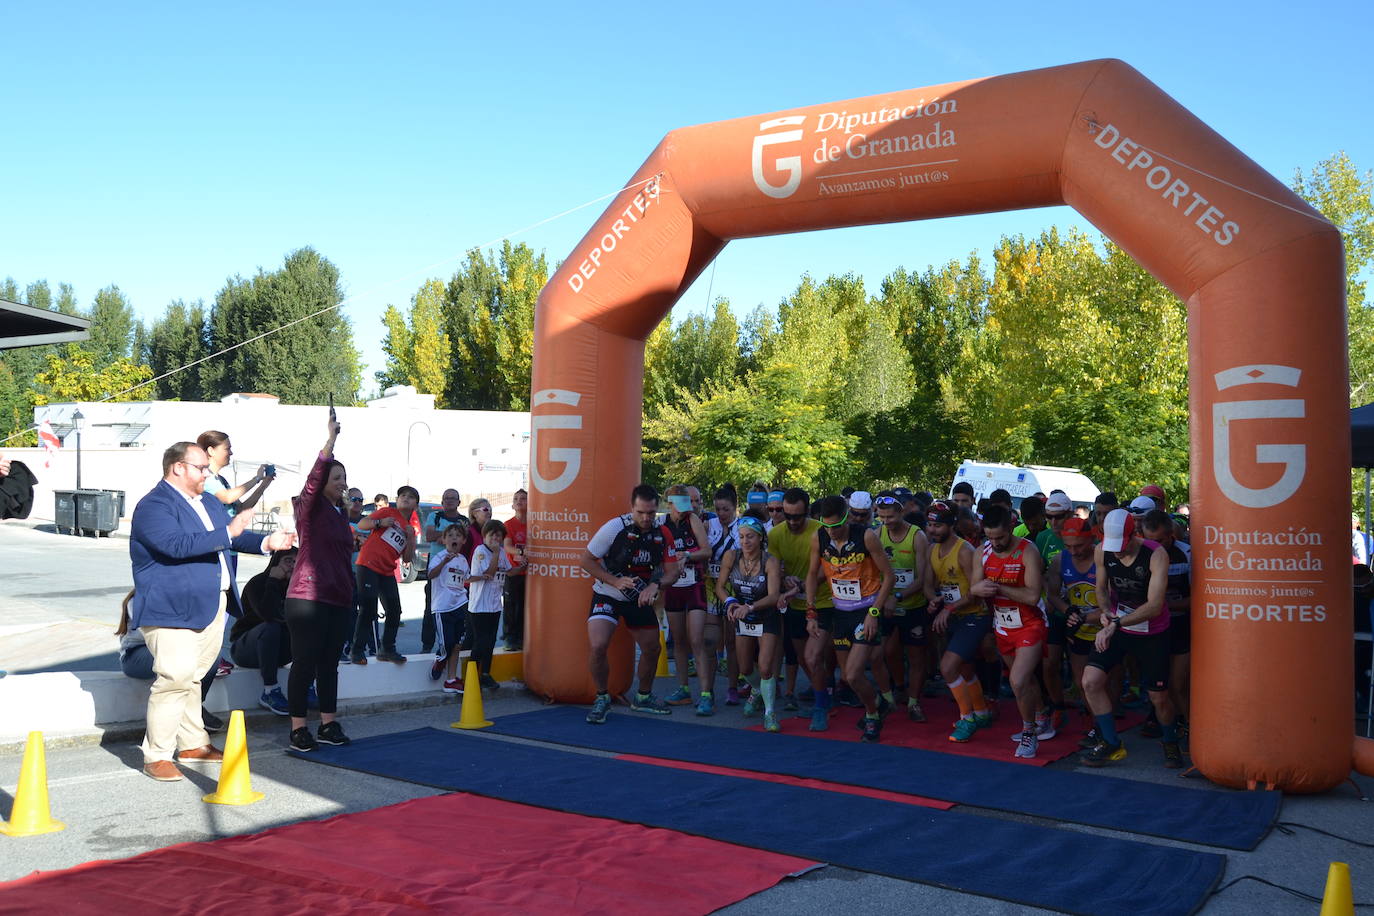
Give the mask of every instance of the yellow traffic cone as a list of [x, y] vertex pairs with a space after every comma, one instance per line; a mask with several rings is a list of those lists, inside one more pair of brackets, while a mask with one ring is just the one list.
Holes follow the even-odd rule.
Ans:
[[663, 631], [660, 627], [659, 634], [659, 655], [655, 677], [668, 677], [670, 674], [665, 636]]
[[1330, 865], [1319, 916], [1354, 916], [1353, 896], [1349, 865], [1343, 862], [1332, 862]]
[[243, 714], [243, 710], [234, 710], [231, 714], [224, 750], [224, 756], [216, 792], [203, 796], [203, 801], [216, 804], [240, 806], [254, 803], [264, 798], [264, 794], [252, 790]]
[[48, 796], [44, 745], [41, 731], [33, 731], [28, 734], [25, 753], [21, 765], [20, 776], [11, 812], [11, 819], [7, 822], [0, 821], [0, 833], [14, 837], [22, 837], [56, 832], [65, 829], [66, 824], [51, 819]]
[[470, 730], [488, 727], [494, 723], [485, 719], [479, 674], [476, 662], [469, 661], [467, 666], [463, 699], [461, 708], [460, 721], [452, 724], [452, 728]]

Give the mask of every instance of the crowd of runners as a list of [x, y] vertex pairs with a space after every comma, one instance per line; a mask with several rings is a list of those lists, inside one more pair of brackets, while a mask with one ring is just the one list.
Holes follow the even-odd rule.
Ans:
[[[1124, 507], [1111, 492], [1099, 495], [1093, 505], [1075, 504], [1062, 490], [1026, 497], [1018, 506], [1004, 489], [977, 501], [971, 484], [960, 482], [946, 500], [900, 488], [873, 493], [849, 490], [813, 501], [808, 491], [753, 485], [742, 501], [731, 484], [715, 490], [709, 510], [694, 486], [635, 487], [628, 512], [606, 522], [588, 542], [581, 566], [595, 579], [588, 625], [591, 670], [598, 692], [586, 721], [604, 723], [612, 706], [606, 650], [622, 619], [640, 650], [630, 708], [662, 716], [690, 706], [698, 717], [714, 715], [722, 675], [724, 700], [775, 733], [785, 712], [809, 717], [811, 731], [827, 731], [837, 706], [862, 707], [862, 740], [880, 741], [885, 720], [896, 711], [931, 729], [947, 728], [949, 742], [1007, 741], [997, 728], [999, 696], [1014, 699], [1020, 718], [1011, 755], [1033, 759], [1040, 743], [1078, 730], [1083, 763], [1099, 767], [1127, 757], [1116, 727], [1127, 706], [1149, 709], [1141, 734], [1162, 739], [1164, 766], [1181, 767], [1188, 740], [1191, 563], [1186, 506], [1172, 514], [1162, 488], [1148, 485]], [[678, 686], [665, 698], [652, 692], [659, 653], [660, 612], [666, 619]], [[958, 708], [955, 722], [929, 722], [920, 700], [947, 691]], [[810, 688], [797, 690], [802, 671]]]

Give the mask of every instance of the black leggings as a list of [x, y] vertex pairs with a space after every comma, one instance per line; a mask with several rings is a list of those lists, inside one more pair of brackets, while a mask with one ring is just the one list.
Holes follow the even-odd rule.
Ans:
[[367, 633], [376, 617], [379, 600], [384, 612], [384, 622], [379, 651], [395, 652], [395, 646], [402, 610], [397, 583], [393, 574], [382, 575], [367, 567], [360, 565], [355, 567], [359, 610], [352, 638], [354, 660], [360, 656], [360, 646], [365, 644]]
[[257, 625], [234, 640], [229, 648], [233, 662], [240, 667], [260, 669], [264, 689], [278, 685], [278, 669], [292, 661], [290, 633], [285, 624], [274, 621], [267, 621]]
[[337, 667], [342, 646], [346, 638], [350, 615], [350, 608], [305, 599], [287, 598], [284, 607], [284, 614], [290, 633], [293, 659], [288, 678], [288, 703], [290, 716], [305, 719], [307, 712], [307, 692], [312, 680], [316, 685], [321, 713], [333, 714], [337, 707], [338, 681]]
[[472, 644], [470, 660], [478, 664], [479, 674], [490, 674], [495, 643], [501, 617], [500, 613], [468, 613], [467, 620], [467, 631], [471, 634]]

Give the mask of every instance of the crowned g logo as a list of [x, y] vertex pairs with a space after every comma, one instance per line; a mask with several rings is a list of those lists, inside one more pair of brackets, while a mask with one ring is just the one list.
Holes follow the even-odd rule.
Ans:
[[760, 126], [760, 131], [767, 131], [777, 127], [792, 126], [799, 128], [768, 134], [760, 134], [754, 138], [752, 150], [752, 173], [754, 181], [759, 190], [770, 197], [781, 199], [791, 196], [798, 188], [801, 180], [802, 160], [800, 155], [779, 157], [772, 162], [773, 169], [787, 174], [786, 180], [780, 185], [771, 184], [765, 175], [763, 155], [765, 147], [781, 143], [800, 141], [804, 132], [798, 127], [805, 122], [805, 116], [786, 116], [762, 122]]
[[[539, 470], [541, 455], [539, 443], [540, 430], [557, 429], [581, 430], [583, 417], [579, 414], [538, 415], [531, 418], [531, 462], [529, 471], [532, 484], [543, 494], [552, 494], [560, 492], [572, 484], [580, 472], [582, 449], [561, 447], [549, 448], [546, 456], [548, 461], [563, 464], [565, 468], [553, 479], [544, 478]], [[576, 392], [558, 389], [546, 389], [535, 393], [531, 400], [531, 411], [535, 410], [544, 405], [555, 404], [577, 407], [582, 396]]]
[[[1232, 472], [1229, 425], [1238, 420], [1300, 419], [1305, 417], [1305, 399], [1266, 399], [1213, 403], [1213, 471], [1221, 492], [1239, 506], [1260, 509], [1276, 506], [1294, 495], [1304, 479], [1306, 468], [1306, 446], [1301, 444], [1262, 444], [1256, 446], [1255, 461], [1260, 464], [1282, 464], [1284, 469], [1278, 482], [1266, 488], [1253, 488], [1242, 485]], [[1292, 367], [1273, 365], [1254, 365], [1234, 368], [1217, 373], [1215, 379], [1218, 390], [1253, 384], [1280, 385], [1297, 388], [1302, 371]]]

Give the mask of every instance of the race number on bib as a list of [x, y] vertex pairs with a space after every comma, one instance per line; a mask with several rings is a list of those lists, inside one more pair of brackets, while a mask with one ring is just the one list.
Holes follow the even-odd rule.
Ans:
[[1120, 619], [1134, 612], [1135, 609], [1118, 603], [1117, 612], [1118, 625], [1121, 631], [1136, 634], [1148, 634], [1150, 627], [1150, 621], [1146, 620], [1134, 624], [1122, 626], [1119, 623]]
[[464, 581], [464, 577], [460, 571], [456, 568], [448, 568], [446, 571], [446, 583], [449, 588], [459, 588], [463, 587]]
[[1003, 629], [1015, 629], [1022, 627], [1022, 622], [1019, 609], [1012, 607], [994, 606], [993, 610], [996, 625]]
[[737, 624], [737, 634], [741, 636], [761, 637], [764, 632], [762, 623], [748, 623], [742, 620]]
[[896, 578], [896, 588], [899, 590], [904, 590], [911, 586], [914, 582], [914, 570], [897, 568], [893, 568]]
[[859, 581], [851, 579], [833, 579], [830, 583], [833, 596], [838, 599], [856, 601], [861, 599], [862, 595]]
[[941, 597], [946, 606], [952, 606], [961, 600], [962, 596], [958, 586], [953, 584], [941, 584], [939, 587]]
[[393, 525], [384, 529], [381, 536], [383, 541], [391, 547], [399, 554], [403, 552], [406, 539], [404, 534], [398, 526]]
[[708, 577], [713, 580], [718, 580], [720, 575], [721, 565], [719, 562], [712, 562], [708, 564]]
[[696, 584], [696, 572], [694, 567], [685, 565], [679, 577], [673, 585], [679, 588], [692, 586]]

